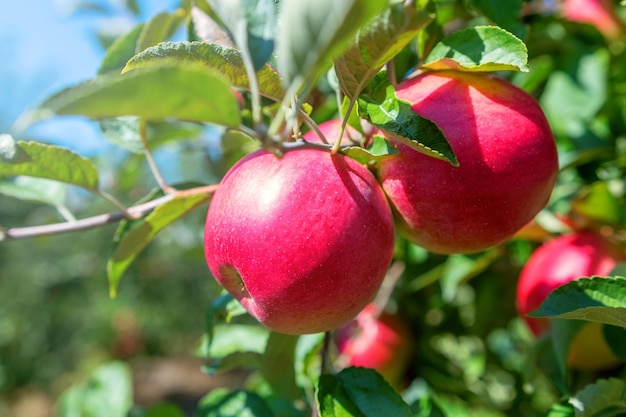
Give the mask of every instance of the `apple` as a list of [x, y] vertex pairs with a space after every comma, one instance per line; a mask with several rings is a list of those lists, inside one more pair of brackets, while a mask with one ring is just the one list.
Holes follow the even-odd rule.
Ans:
[[613, 0], [564, 0], [562, 12], [564, 17], [568, 20], [575, 22], [590, 24], [594, 26], [606, 37], [610, 39], [614, 39], [620, 36], [624, 28], [624, 24], [620, 19], [615, 12], [615, 6]]
[[398, 97], [411, 103], [415, 113], [436, 123], [447, 137], [460, 164], [457, 168], [446, 162], [426, 155], [397, 143], [398, 153], [386, 156], [379, 163], [378, 176], [395, 212], [399, 231], [412, 242], [430, 251], [440, 253], [467, 253], [478, 252], [506, 241], [533, 219], [549, 200], [558, 172], [557, 150], [551, 130], [543, 112], [534, 98], [509, 82], [490, 74], [455, 71], [448, 70], [422, 73], [399, 84], [397, 91]]
[[391, 261], [394, 245], [394, 228], [392, 214], [381, 188], [370, 171], [354, 160], [342, 155], [314, 149], [298, 149], [287, 152], [281, 159], [264, 150], [256, 151], [236, 163], [224, 177], [210, 204], [206, 220], [204, 245], [207, 264], [218, 282], [238, 300], [250, 314], [271, 329], [288, 334], [301, 334], [321, 332], [339, 327], [353, 318], [373, 299], [380, 286]]
[[372, 368], [379, 372], [390, 384], [398, 389], [405, 384], [404, 378], [411, 359], [412, 347], [411, 331], [407, 324], [398, 316], [385, 312], [378, 314], [378, 308], [373, 304], [369, 304], [353, 321], [338, 329], [334, 336], [340, 355], [338, 361], [341, 366], [354, 366]]
[[[577, 231], [553, 239], [539, 247], [531, 256], [521, 272], [517, 287], [516, 302], [518, 310], [536, 337], [549, 331], [550, 320], [546, 318], [532, 318], [525, 315], [537, 309], [554, 289], [580, 277], [605, 276], [611, 273], [621, 259], [619, 252], [601, 235], [592, 231]], [[591, 323], [584, 326], [572, 342], [568, 355], [568, 363], [570, 367], [578, 369], [600, 369], [614, 366], [619, 362], [604, 340], [601, 331], [601, 324]]]

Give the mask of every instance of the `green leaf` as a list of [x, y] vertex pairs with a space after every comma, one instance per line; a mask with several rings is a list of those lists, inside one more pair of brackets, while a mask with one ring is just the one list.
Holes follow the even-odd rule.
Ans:
[[47, 204], [56, 207], [60, 207], [64, 205], [67, 192], [67, 189], [65, 184], [54, 181], [39, 178], [23, 177], [18, 177], [12, 182], [0, 182], [0, 194], [26, 201]]
[[91, 191], [97, 191], [99, 187], [99, 177], [97, 169], [92, 162], [65, 148], [34, 142], [15, 141], [9, 134], [1, 134], [0, 139], [0, 176], [17, 176], [21, 175], [49, 179], [81, 187]]
[[176, 118], [184, 120], [213, 123], [229, 126], [238, 126], [240, 121], [238, 102], [226, 80], [220, 75], [201, 65], [180, 64], [141, 69], [124, 74], [105, 74], [57, 93], [44, 102], [40, 107], [20, 120], [18, 124], [23, 127], [53, 115], [82, 115], [95, 119], [129, 116], [141, 117], [147, 120], [160, 120], [168, 118]]
[[378, 15], [369, 23], [358, 32], [355, 42], [339, 57], [334, 61], [335, 69], [341, 90], [349, 99], [355, 99], [367, 84], [383, 66], [395, 56], [414, 39], [418, 32], [432, 21], [433, 16], [420, 10], [416, 10], [415, 5], [407, 6], [402, 3], [395, 3], [382, 13]]
[[350, 146], [341, 149], [341, 153], [366, 165], [375, 164], [383, 157], [388, 155], [397, 154], [398, 150], [394, 147], [383, 137], [378, 135], [374, 135], [370, 144], [367, 149], [359, 146]]
[[612, 193], [607, 182], [598, 181], [581, 190], [580, 195], [571, 200], [571, 209], [578, 215], [586, 217], [600, 222], [618, 226], [622, 223], [625, 211], [621, 200], [618, 200]]
[[[123, 71], [151, 66], [175, 63], [199, 63], [215, 70], [225, 76], [234, 87], [249, 89], [249, 82], [244, 63], [240, 52], [236, 49], [224, 46], [202, 42], [166, 42], [150, 48], [132, 58], [127, 64]], [[280, 102], [285, 94], [280, 77], [273, 69], [265, 65], [257, 73], [261, 94], [274, 100]]]
[[578, 320], [564, 320], [556, 318], [551, 320], [550, 329], [550, 338], [555, 356], [559, 374], [556, 378], [565, 385], [567, 371], [568, 369], [568, 358], [571, 345], [577, 335], [588, 323]]
[[351, 367], [343, 370], [336, 375], [325, 374], [320, 377], [317, 395], [319, 417], [378, 417], [382, 416], [411, 417], [411, 410], [396, 391], [386, 382], [382, 376], [372, 369]]
[[198, 409], [196, 413], [196, 417], [273, 417], [274, 415], [264, 399], [254, 392], [239, 390], [231, 391], [221, 388], [217, 388], [201, 399]]
[[449, 143], [443, 133], [435, 123], [421, 117], [414, 112], [409, 103], [396, 97], [394, 87], [390, 84], [385, 71], [380, 71], [369, 85], [366, 92], [359, 97], [358, 102], [359, 114], [375, 126], [383, 130], [393, 139], [413, 149], [428, 155], [448, 162], [457, 167], [458, 162]]
[[228, 292], [224, 290], [223, 294], [214, 300], [209, 306], [205, 315], [205, 335], [201, 344], [198, 354], [202, 356], [208, 356], [213, 341], [215, 328], [218, 323], [230, 322], [232, 318], [247, 312], [239, 302]]
[[626, 386], [624, 381], [616, 378], [611, 378], [607, 379], [599, 379], [594, 383], [588, 385], [569, 399], [569, 403], [575, 408], [575, 417], [580, 417], [617, 416], [626, 414], [626, 402], [624, 402], [624, 397], [626, 393]]
[[127, 365], [121, 362], [110, 362], [99, 367], [91, 374], [88, 380], [81, 384], [72, 387], [62, 395], [58, 403], [57, 413], [58, 417], [73, 417], [78, 416], [101, 417], [126, 417], [132, 405], [132, 386], [130, 370]]
[[255, 70], [259, 70], [268, 60], [274, 50], [274, 41], [277, 23], [276, 14], [277, 5], [274, 0], [206, 0], [212, 11], [219, 19], [229, 32], [236, 45], [245, 54], [250, 53]]
[[472, 6], [476, 8], [492, 22], [501, 27], [513, 33], [519, 38], [525, 38], [527, 30], [521, 19], [521, 11], [523, 4], [523, 0], [471, 0]]
[[[185, 417], [184, 412], [177, 406], [173, 404], [169, 404], [158, 404], [151, 407], [147, 409], [136, 417]], [[132, 414], [127, 417], [133, 417]]]
[[[143, 154], [144, 150], [139, 131], [139, 118], [130, 116], [132, 117], [120, 117], [112, 119], [104, 119], [98, 122], [105, 138], [114, 144], [133, 153], [139, 154]], [[146, 124], [146, 134], [149, 147], [153, 149], [160, 145], [169, 141], [178, 140], [190, 139], [198, 137], [201, 133], [202, 129], [202, 125], [194, 122], [172, 121], [148, 121]]]
[[[540, 102], [556, 135], [562, 135], [577, 138], [589, 133], [591, 121], [606, 103], [610, 86], [608, 81], [612, 56], [606, 48], [597, 48], [590, 46], [576, 46], [575, 55], [567, 59], [565, 67], [551, 72], [540, 98]], [[591, 143], [597, 147], [598, 143]]]
[[594, 277], [590, 278], [583, 278], [572, 281], [552, 291], [537, 310], [530, 314], [531, 317], [551, 317], [590, 321], [613, 325], [622, 327], [626, 327], [626, 278], [618, 277]]
[[554, 404], [548, 412], [547, 417], [575, 417], [575, 411], [571, 404]]
[[295, 85], [297, 89], [318, 77], [321, 70], [329, 65], [333, 59], [339, 56], [354, 37], [358, 29], [384, 10], [389, 4], [389, 0], [319, 0], [317, 1], [287, 1], [281, 2], [280, 15], [280, 24], [277, 39], [277, 50], [278, 68], [284, 79], [284, 84], [288, 86]]
[[131, 228], [125, 221], [120, 225], [114, 241], [113, 249], [107, 263], [107, 272], [111, 297], [115, 296], [120, 279], [124, 272], [137, 256], [159, 232], [197, 207], [208, 202], [211, 197], [210, 194], [183, 195], [176, 195], [170, 200], [155, 208], [152, 212], [142, 219], [131, 222]]
[[432, 50], [422, 67], [435, 70], [450, 69], [469, 71], [500, 71], [504, 70], [515, 71], [528, 71], [528, 51], [525, 44], [518, 38], [501, 28], [494, 26], [479, 26], [452, 33], [438, 43]]
[[[269, 384], [274, 394], [284, 398], [295, 399], [299, 398], [301, 394], [300, 390], [296, 384], [296, 380], [294, 364], [295, 360], [295, 351], [298, 340], [298, 336], [282, 334], [276, 332], [272, 332], [269, 337], [263, 357], [261, 371], [264, 378]], [[281, 372], [276, 372], [278, 368]]]
[[125, 35], [118, 38], [108, 47], [104, 57], [98, 70], [98, 74], [102, 74], [114, 71], [119, 72], [124, 67], [126, 63], [136, 52], [136, 46], [139, 38], [146, 23], [140, 23]]
[[614, 355], [624, 362], [626, 363], [626, 328], [608, 325], [604, 324], [603, 327], [603, 334], [604, 338]]
[[236, 352], [251, 352], [263, 354], [266, 348], [269, 339], [270, 333], [266, 328], [256, 325], [234, 324], [222, 324], [215, 327], [213, 342], [210, 349], [205, 356], [210, 359], [220, 359]]
[[139, 53], [147, 48], [155, 45], [166, 40], [172, 36], [184, 21], [187, 13], [183, 9], [179, 9], [172, 14], [165, 12], [161, 12], [150, 19], [144, 26], [137, 40], [135, 48], [135, 53]]
[[185, 19], [185, 13], [181, 8], [175, 12], [170, 14], [165, 12], [157, 14], [146, 23], [139, 24], [126, 34], [115, 40], [107, 50], [97, 74], [103, 74], [109, 72], [119, 72], [134, 55], [149, 47], [153, 46], [170, 38]]

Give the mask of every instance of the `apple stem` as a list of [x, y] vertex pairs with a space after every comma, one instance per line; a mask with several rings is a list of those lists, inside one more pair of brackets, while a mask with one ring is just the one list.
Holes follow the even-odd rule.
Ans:
[[320, 351], [321, 361], [320, 372], [320, 376], [328, 373], [332, 373], [333, 371], [331, 364], [328, 357], [332, 338], [332, 333], [330, 331], [325, 332], [322, 347]]

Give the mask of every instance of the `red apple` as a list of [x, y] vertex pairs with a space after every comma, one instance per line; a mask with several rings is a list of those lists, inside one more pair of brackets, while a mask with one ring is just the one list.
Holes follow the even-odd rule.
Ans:
[[388, 203], [373, 174], [355, 160], [320, 150], [301, 149], [288, 152], [281, 158], [262, 150], [254, 152], [240, 161], [225, 175], [209, 206], [205, 231], [205, 252], [208, 265], [215, 277], [254, 317], [273, 330], [290, 334], [302, 334], [326, 331], [340, 326], [352, 319], [371, 301], [379, 288], [392, 257], [394, 242], [393, 218]]
[[369, 304], [364, 310], [359, 313], [355, 320], [339, 329], [334, 336], [340, 355], [339, 361], [342, 366], [355, 366], [372, 368], [379, 372], [390, 384], [397, 388], [401, 388], [404, 383], [404, 376], [410, 361], [412, 349], [411, 334], [409, 326], [399, 317], [383, 311], [379, 316], [375, 305]]
[[611, 0], [565, 0], [562, 13], [565, 18], [571, 21], [593, 25], [605, 36], [610, 39], [614, 39], [620, 36], [624, 28], [624, 24], [620, 19], [615, 12], [615, 3]]
[[[525, 316], [538, 308], [552, 291], [558, 287], [581, 277], [588, 277], [596, 275], [603, 276], [610, 274], [620, 260], [620, 255], [601, 235], [591, 231], [580, 231], [575, 233], [560, 236], [539, 247], [532, 255], [523, 269], [518, 282], [516, 301], [518, 310], [535, 335], [540, 335], [548, 331], [550, 322], [548, 318], [533, 318]], [[572, 368], [585, 369], [599, 369], [614, 365], [618, 362], [617, 358], [612, 354], [601, 333], [601, 326], [596, 323], [589, 323], [578, 333], [571, 345], [568, 355], [568, 363]]]
[[425, 72], [399, 84], [396, 96], [411, 103], [414, 112], [435, 122], [447, 137], [461, 166], [456, 167], [397, 143], [399, 153], [383, 158], [379, 166], [379, 178], [395, 212], [399, 230], [408, 239], [430, 251], [441, 253], [468, 253], [477, 252], [506, 241], [535, 217], [548, 201], [558, 173], [557, 151], [551, 131], [543, 112], [534, 98], [509, 82], [489, 74], [454, 71]]

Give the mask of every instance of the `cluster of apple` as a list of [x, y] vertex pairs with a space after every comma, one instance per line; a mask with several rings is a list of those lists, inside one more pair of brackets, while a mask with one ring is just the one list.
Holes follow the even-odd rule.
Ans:
[[546, 118], [535, 99], [509, 82], [493, 75], [455, 71], [430, 71], [399, 83], [396, 93], [399, 98], [410, 102], [414, 112], [436, 123], [448, 139], [459, 162], [459, 167], [429, 156], [389, 139], [399, 152], [383, 156], [375, 167], [366, 166], [342, 154], [311, 148], [295, 148], [279, 158], [265, 150], [256, 151], [237, 162], [224, 177], [210, 204], [205, 226], [205, 252], [208, 265], [216, 279], [259, 321], [275, 331], [291, 334], [316, 333], [338, 328], [353, 319], [375, 297], [393, 257], [395, 232], [430, 251], [441, 253], [468, 253], [480, 251], [506, 241], [530, 221], [547, 203], [557, 177], [558, 168], [556, 146]]

